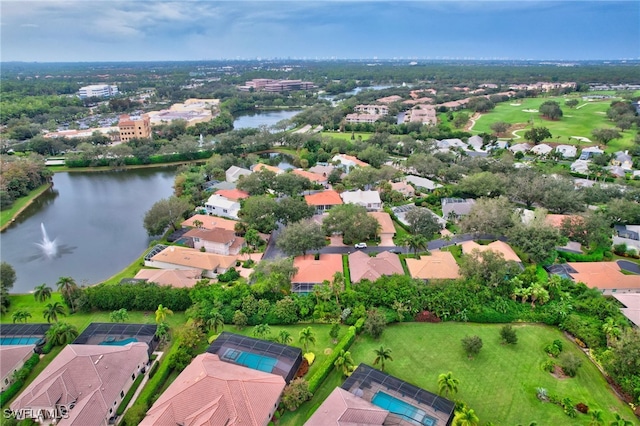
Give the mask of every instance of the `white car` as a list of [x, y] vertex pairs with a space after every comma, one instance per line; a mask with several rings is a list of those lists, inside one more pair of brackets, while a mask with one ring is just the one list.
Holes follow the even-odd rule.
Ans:
[[367, 244], [365, 243], [358, 243], [353, 246], [357, 249], [367, 248]]

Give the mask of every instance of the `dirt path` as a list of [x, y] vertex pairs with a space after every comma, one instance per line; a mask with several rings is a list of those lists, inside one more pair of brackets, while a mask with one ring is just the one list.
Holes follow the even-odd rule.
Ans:
[[464, 130], [467, 131], [471, 131], [475, 125], [477, 120], [482, 116], [481, 114], [476, 112], [471, 116], [469, 120], [470, 122], [465, 126]]

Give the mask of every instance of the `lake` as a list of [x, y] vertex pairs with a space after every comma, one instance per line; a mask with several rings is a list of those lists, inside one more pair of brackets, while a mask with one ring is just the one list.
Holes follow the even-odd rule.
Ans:
[[[11, 264], [16, 271], [17, 279], [11, 293], [25, 293], [31, 291], [38, 285], [45, 283], [55, 290], [58, 279], [63, 276], [71, 276], [79, 285], [98, 283], [121, 271], [144, 252], [151, 241], [143, 226], [144, 215], [156, 201], [172, 196], [175, 168], [136, 169], [114, 172], [88, 172], [56, 173], [53, 177], [54, 187], [40, 197], [0, 236], [2, 260]], [[45, 246], [42, 224], [48, 239], [57, 246], [57, 253], [49, 258], [41, 245]]]
[[234, 129], [253, 128], [257, 128], [261, 126], [265, 126], [270, 127], [283, 120], [289, 119], [302, 111], [302, 109], [291, 109], [287, 110], [281, 110], [259, 111], [246, 112], [236, 115], [233, 125]]

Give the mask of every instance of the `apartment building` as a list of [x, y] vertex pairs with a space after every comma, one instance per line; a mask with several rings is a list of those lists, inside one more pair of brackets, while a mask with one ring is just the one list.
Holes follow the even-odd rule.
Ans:
[[91, 97], [110, 97], [114, 96], [118, 94], [118, 87], [114, 85], [100, 84], [102, 85], [92, 85], [81, 87], [78, 92], [79, 98], [83, 99]]
[[250, 91], [281, 92], [300, 90], [309, 90], [315, 88], [315, 85], [311, 82], [307, 82], [300, 80], [286, 80], [264, 79], [255, 79], [248, 81], [242, 86], [238, 86], [239, 91]]
[[141, 138], [150, 138], [151, 134], [151, 125], [149, 116], [145, 114], [137, 117], [132, 117], [126, 114], [120, 116], [118, 126], [121, 142], [127, 142], [132, 139]]

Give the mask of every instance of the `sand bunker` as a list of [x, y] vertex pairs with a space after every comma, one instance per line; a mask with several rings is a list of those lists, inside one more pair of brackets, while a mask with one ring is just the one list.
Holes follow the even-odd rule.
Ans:
[[521, 111], [531, 113], [535, 113], [540, 112], [536, 109], [524, 109]]
[[571, 138], [578, 140], [582, 142], [590, 142], [592, 141], [588, 138], [579, 136], [571, 136]]
[[514, 106], [521, 106], [521, 103], [512, 103], [509, 105]]

